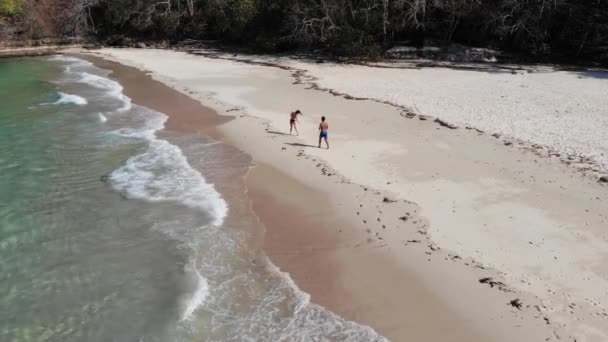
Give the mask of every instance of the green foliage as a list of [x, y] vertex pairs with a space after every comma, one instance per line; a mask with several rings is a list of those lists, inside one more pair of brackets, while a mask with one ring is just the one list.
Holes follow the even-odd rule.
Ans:
[[13, 16], [20, 14], [22, 7], [20, 0], [0, 0], [0, 27], [7, 25], [9, 21], [8, 19]]
[[18, 0], [0, 0], [0, 15], [12, 15], [18, 13], [21, 9], [21, 2]]
[[[290, 49], [310, 49], [338, 55], [374, 57], [380, 56], [385, 48], [403, 40], [419, 47], [429, 40], [446, 44], [453, 43], [497, 48], [521, 53], [538, 59], [549, 58], [583, 58], [608, 60], [608, 0], [483, 0], [218, 0], [100, 0], [86, 16], [91, 16], [95, 31], [100, 37], [116, 35], [147, 39], [178, 40], [187, 38], [196, 39], [213, 39], [272, 52]], [[17, 0], [0, 0], [0, 13], [14, 12], [18, 7]], [[72, 3], [86, 0], [54, 0], [59, 2]]]
[[239, 27], [243, 27], [249, 23], [256, 13], [256, 8], [254, 0], [232, 0], [230, 3], [230, 10], [233, 23]]

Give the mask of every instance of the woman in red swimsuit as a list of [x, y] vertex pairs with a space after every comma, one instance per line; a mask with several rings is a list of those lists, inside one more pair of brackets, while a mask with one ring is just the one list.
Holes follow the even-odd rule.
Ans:
[[297, 116], [299, 115], [303, 115], [300, 110], [296, 110], [295, 112], [291, 112], [290, 115], [290, 135], [292, 134], [292, 130], [295, 129], [297, 135], [299, 135], [296, 124], [297, 122]]

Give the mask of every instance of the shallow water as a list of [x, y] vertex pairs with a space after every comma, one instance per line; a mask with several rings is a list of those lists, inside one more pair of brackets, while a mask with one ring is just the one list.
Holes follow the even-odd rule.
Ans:
[[51, 58], [12, 59], [0, 63], [0, 198], [0, 341], [364, 341], [383, 340], [373, 330], [338, 317], [321, 307], [310, 303], [307, 295], [298, 290], [288, 276], [278, 271], [250, 241], [260, 226], [250, 211], [242, 179], [251, 162], [249, 157], [232, 147], [200, 136], [190, 136], [163, 130], [166, 115], [134, 104], [123, 94], [121, 85], [109, 78], [108, 72], [80, 59], [59, 56]]

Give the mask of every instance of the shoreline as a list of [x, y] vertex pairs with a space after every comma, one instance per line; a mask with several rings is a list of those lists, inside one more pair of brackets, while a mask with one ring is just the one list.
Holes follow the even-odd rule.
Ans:
[[32, 57], [39, 56], [47, 56], [57, 54], [59, 54], [68, 50], [81, 48], [83, 46], [80, 44], [70, 44], [68, 45], [43, 45], [39, 46], [19, 47], [8, 47], [0, 48], [0, 59], [7, 58]]
[[[266, 258], [270, 259], [269, 272], [284, 272], [294, 266], [291, 262], [276, 264], [277, 260], [282, 261], [281, 254], [274, 248], [284, 248], [283, 242], [292, 240], [281, 234], [272, 234], [283, 230], [282, 224], [265, 215], [259, 215], [271, 207], [273, 212], [297, 212], [297, 208], [281, 203], [272, 195], [262, 194], [260, 189], [267, 187], [270, 183], [267, 178], [271, 175], [273, 180], [280, 179], [285, 181], [281, 189], [294, 189], [301, 190], [307, 188], [285, 175], [263, 165], [254, 165], [237, 173], [243, 180], [235, 182], [223, 176], [210, 178], [229, 204], [233, 213], [227, 217], [229, 221], [238, 220], [238, 216], [252, 216], [260, 223], [247, 226], [248, 243], [256, 257], [256, 264], [263, 265]], [[111, 71], [110, 77], [119, 81], [124, 87], [124, 92], [134, 103], [160, 112], [168, 116], [165, 128], [158, 132], [201, 135], [207, 136], [219, 143], [230, 145], [217, 127], [232, 120], [231, 116], [222, 116], [190, 97], [146, 76], [144, 71], [93, 56], [79, 56], [93, 63], [98, 67]], [[324, 272], [322, 277], [313, 277], [316, 288], [307, 283], [296, 282], [294, 291], [305, 291], [305, 295], [312, 295], [312, 304], [319, 304], [334, 313], [335, 304], [343, 304], [347, 301], [333, 301], [334, 298], [340, 296], [342, 289], [339, 285], [337, 262], [330, 272]], [[326, 259], [321, 262], [308, 260], [295, 266], [301, 268], [297, 271], [316, 269], [323, 264], [331, 263], [335, 257], [330, 256], [330, 260]], [[316, 233], [299, 235], [315, 242], [331, 243], [323, 234], [317, 231]], [[298, 222], [297, 215], [285, 215], [281, 217]], [[308, 189], [313, 197], [320, 195], [314, 189]], [[243, 152], [237, 151], [232, 158], [239, 158]], [[366, 325], [365, 320], [352, 321]], [[274, 201], [268, 206], [269, 199]], [[318, 204], [313, 208], [320, 209]], [[298, 225], [301, 229], [306, 225]], [[343, 319], [351, 319], [340, 315]], [[291, 271], [286, 277], [292, 276]]]
[[[550, 274], [560, 275], [560, 266], [578, 273], [581, 260], [600, 260], [602, 254], [591, 254], [602, 249], [602, 237], [583, 255], [572, 244], [587, 242], [606, 221], [602, 213], [602, 188], [577, 176], [556, 162], [507, 148], [491, 139], [464, 131], [431, 127], [423, 120], [404, 120], [394, 109], [363, 101], [316, 94], [315, 103], [307, 102], [315, 90], [305, 90], [303, 85], [294, 84], [288, 71], [267, 75], [267, 67], [249, 69], [223, 61], [215, 62], [177, 52], [103, 50], [108, 58], [149, 70], [153, 77], [213, 107], [221, 114], [240, 114], [237, 118], [220, 127], [228, 142], [247, 152], [260, 164], [267, 164], [321, 192], [331, 190], [327, 195], [337, 212], [350, 200], [349, 209], [340, 213], [350, 225], [349, 230], [363, 239], [354, 243], [343, 235], [339, 235], [343, 242], [366, 247], [365, 252], [378, 251], [383, 260], [391, 260], [416, 276], [433, 295], [424, 298], [427, 304], [434, 298], [457, 312], [460, 317], [469, 317], [470, 326], [495, 340], [518, 337], [522, 340], [569, 339], [587, 335], [581, 327], [590, 324], [600, 330], [588, 334], [589, 341], [602, 340], [601, 311], [577, 299], [578, 293], [558, 288], [563, 284], [582, 286], [576, 291], [597, 291], [583, 283], [548, 277], [532, 271], [539, 261]], [[317, 107], [342, 108], [355, 116], [334, 115], [331, 122], [336, 122], [354, 137], [338, 134], [331, 136], [339, 143], [337, 148], [326, 152], [307, 148], [306, 144], [289, 142], [295, 138], [277, 134], [285, 124], [275, 110], [285, 111], [285, 99], [306, 104], [304, 113], [315, 112]], [[366, 307], [358, 309], [371, 316], [378, 315], [380, 304], [392, 304], [387, 293], [374, 293], [372, 285], [363, 283], [353, 259], [365, 253], [342, 253], [340, 248], [335, 249], [343, 269], [342, 280]], [[409, 210], [408, 229], [372, 224], [373, 220], [391, 221], [403, 214], [403, 210]], [[156, 63], [157, 54], [178, 60], [184, 65], [166, 70]], [[363, 140], [370, 129], [382, 133], [383, 143], [367, 141], [366, 145], [357, 145], [355, 137]], [[416, 200], [418, 207], [408, 202], [391, 213], [384, 198]], [[580, 241], [571, 240], [577, 230], [556, 230], [557, 224], [567, 227], [584, 223], [589, 228], [579, 236]], [[389, 127], [406, 129], [406, 150], [390, 137], [400, 132]], [[511, 226], [534, 227], [531, 231], [512, 231], [522, 236], [508, 235], [497, 239], [498, 234], [510, 233]], [[486, 247], [481, 255], [467, 248], [478, 247], [483, 243], [496, 250], [493, 256]], [[223, 69], [235, 80], [218, 78], [210, 68]], [[565, 306], [571, 302], [577, 302], [575, 321], [567, 317], [572, 314]], [[360, 204], [370, 209], [363, 220], [355, 212]], [[304, 117], [301, 131], [314, 127], [314, 122]], [[513, 223], [499, 211], [505, 210], [519, 220]], [[596, 271], [592, 284], [601, 284], [602, 275]], [[354, 148], [352, 159], [345, 152], [341, 145]], [[382, 264], [376, 261], [366, 269], [368, 274]], [[454, 198], [456, 206], [445, 206], [444, 199]], [[194, 74], [204, 76], [205, 82], [185, 76]], [[383, 334], [391, 329], [369, 324]], [[547, 252], [557, 248], [560, 261]], [[484, 308], [472, 308], [470, 303], [483, 302]], [[298, 271], [287, 268], [298, 283]], [[403, 162], [394, 159], [405, 153], [409, 154]], [[451, 226], [458, 227], [457, 236], [447, 229]], [[269, 97], [272, 91], [279, 92], [280, 96]], [[380, 275], [385, 281], [391, 277], [386, 273]], [[449, 288], [442, 286], [446, 279], [450, 281]], [[472, 151], [462, 150], [458, 146], [468, 146]], [[392, 155], [380, 151], [394, 149]], [[368, 113], [369, 118], [359, 116], [361, 112]], [[443, 321], [440, 326], [447, 327], [449, 322]], [[409, 327], [420, 328], [420, 322]]]
[[[334, 205], [327, 194], [300, 182], [288, 175], [262, 163], [258, 163], [244, 174], [247, 194], [252, 209], [265, 231], [263, 237], [255, 238], [260, 234], [254, 232], [250, 244], [261, 251], [283, 272], [288, 272], [298, 288], [311, 295], [311, 302], [322, 306], [345, 319], [366, 325], [395, 341], [410, 338], [451, 341], [487, 341], [477, 329], [467, 322], [420, 284], [412, 285], [413, 275], [382, 253], [382, 244], [368, 243], [369, 238], [360, 231], [349, 231], [349, 225], [354, 224], [345, 212], [337, 208], [339, 215], [328, 214], [325, 207]], [[94, 57], [84, 56], [87, 60], [104, 69], [112, 70], [110, 77], [117, 79], [124, 87], [124, 92], [134, 103], [165, 113], [169, 118], [164, 130], [186, 133], [202, 133], [220, 142], [231, 144], [217, 127], [233, 119], [220, 115], [189, 97], [145, 76], [145, 72]], [[230, 205], [234, 204], [236, 192], [223, 189], [221, 184], [216, 183]], [[355, 277], [364, 282], [363, 286], [344, 285], [346, 277]], [[428, 324], [442, 320], [450, 331], [438, 330]], [[284, 191], [298, 194], [298, 198], [285, 204]], [[416, 300], [416, 309], [405, 315], [402, 310]], [[382, 301], [377, 302], [375, 296], [369, 296], [367, 292], [382, 293]], [[200, 109], [205, 109], [205, 116], [195, 116]], [[345, 277], [342, 271], [348, 264], [350, 269]], [[377, 278], [371, 283], [363, 278], [373, 276]], [[398, 296], [406, 288], [409, 296]], [[342, 227], [336, 237], [335, 225]], [[390, 279], [388, 274], [398, 274], [397, 278]], [[389, 297], [395, 297], [394, 304], [387, 301]], [[363, 191], [356, 185], [350, 185], [358, 191]], [[325, 212], [325, 216], [315, 214]], [[352, 258], [358, 262], [354, 266]], [[167, 101], [168, 92], [172, 93]]]

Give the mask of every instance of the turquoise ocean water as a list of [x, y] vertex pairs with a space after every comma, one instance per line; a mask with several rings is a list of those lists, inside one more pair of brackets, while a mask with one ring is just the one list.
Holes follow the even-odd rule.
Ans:
[[0, 60], [0, 341], [382, 341], [372, 329], [345, 320], [310, 302], [288, 277], [266, 261], [260, 251], [249, 250], [246, 243], [249, 228], [258, 221], [239, 207], [248, 208], [248, 202], [229, 204], [209, 181], [229, 181], [249, 166], [250, 161], [232, 148], [205, 138], [173, 135], [163, 131], [166, 115], [134, 104], [123, 94], [121, 85], [109, 77], [109, 72], [76, 57], [50, 57]]

